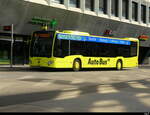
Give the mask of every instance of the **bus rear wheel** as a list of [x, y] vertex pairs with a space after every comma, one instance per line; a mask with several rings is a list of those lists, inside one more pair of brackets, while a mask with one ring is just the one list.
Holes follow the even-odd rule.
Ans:
[[123, 65], [121, 60], [118, 60], [116, 64], [116, 69], [118, 70], [122, 70], [123, 69]]
[[73, 70], [76, 71], [80, 71], [81, 69], [81, 61], [79, 59], [75, 59], [73, 63]]

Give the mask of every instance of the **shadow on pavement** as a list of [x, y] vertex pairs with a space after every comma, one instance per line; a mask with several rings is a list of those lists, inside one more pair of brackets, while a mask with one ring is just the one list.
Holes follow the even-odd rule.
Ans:
[[[95, 111], [104, 111], [108, 110], [112, 112], [119, 110], [115, 108], [117, 108], [122, 107], [123, 109], [119, 111], [136, 112], [141, 111], [149, 111], [150, 107], [146, 102], [141, 101], [141, 99], [145, 99], [147, 100], [149, 99], [149, 95], [140, 95], [144, 93], [149, 94], [150, 94], [150, 86], [148, 85], [147, 84], [147, 88], [135, 87], [131, 87], [131, 85], [130, 84], [134, 81], [129, 81], [127, 82], [113, 83], [108, 86], [104, 84], [91, 84], [91, 86], [78, 87], [74, 89], [64, 90], [59, 90], [51, 91], [28, 93], [24, 94], [20, 94], [4, 96], [0, 96], [0, 108], [2, 107], [6, 107], [7, 109], [0, 109], [1, 112], [2, 111], [12, 111], [6, 106], [21, 104], [26, 104], [35, 102], [38, 107], [42, 106], [50, 109], [46, 111], [53, 110], [57, 108], [61, 108], [61, 111], [68, 112], [81, 112], [83, 111], [88, 112], [92, 110], [93, 109], [95, 109]], [[143, 80], [136, 80], [133, 82], [142, 83], [144, 86], [145, 82], [150, 85], [150, 82], [145, 79]], [[16, 111], [19, 111], [19, 105], [16, 109]], [[114, 89], [114, 91], [109, 89], [109, 88]], [[76, 95], [75, 94], [76, 92], [80, 92]], [[59, 98], [57, 98], [61, 96], [61, 95], [64, 97]], [[104, 90], [99, 90], [101, 89], [106, 89]], [[41, 101], [45, 101], [43, 102], [41, 104]], [[28, 112], [30, 111], [29, 109]]]

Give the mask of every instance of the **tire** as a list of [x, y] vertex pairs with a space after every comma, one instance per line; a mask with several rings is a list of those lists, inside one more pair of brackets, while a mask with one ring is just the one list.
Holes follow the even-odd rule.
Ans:
[[80, 71], [81, 69], [81, 61], [79, 59], [75, 59], [73, 63], [73, 70], [76, 71]]
[[116, 64], [116, 69], [118, 70], [122, 70], [123, 68], [123, 64], [121, 60], [118, 60]]

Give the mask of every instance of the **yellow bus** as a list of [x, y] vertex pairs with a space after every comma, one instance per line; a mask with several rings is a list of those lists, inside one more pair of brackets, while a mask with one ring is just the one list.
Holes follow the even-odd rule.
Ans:
[[38, 31], [33, 33], [30, 48], [30, 59], [29, 63], [30, 67], [37, 67], [58, 68], [71, 68], [75, 71], [79, 71], [83, 68], [115, 68], [118, 70], [122, 70], [123, 68], [136, 67], [138, 66], [139, 44], [139, 40], [135, 38], [117, 38], [98, 36], [91, 35], [89, 34], [90, 33], [74, 31], [66, 30], [61, 32], [59, 31]]

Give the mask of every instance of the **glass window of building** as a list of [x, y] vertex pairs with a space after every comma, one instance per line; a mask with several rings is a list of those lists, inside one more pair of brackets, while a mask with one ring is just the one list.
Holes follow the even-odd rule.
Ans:
[[107, 14], [107, 0], [99, 0], [99, 8], [100, 12], [105, 13], [103, 14]]
[[[0, 37], [0, 64], [9, 64], [10, 60], [10, 48], [11, 44], [8, 38], [8, 41], [7, 39], [3, 39], [3, 41]], [[2, 36], [2, 38], [3, 38], [3, 37]]]
[[135, 21], [139, 20], [138, 19], [138, 3], [134, 2], [132, 2], [132, 19]]
[[96, 0], [85, 0], [85, 9], [90, 11], [94, 11], [94, 1]]
[[71, 7], [80, 8], [80, 0], [70, 0], [69, 3], [70, 8]]
[[150, 22], [150, 6], [149, 8], [149, 24]]
[[129, 0], [122, 0], [122, 15], [125, 19], [129, 19], [128, 15], [129, 11]]
[[119, 5], [119, 0], [111, 0], [111, 14], [114, 16], [118, 17]]
[[141, 21], [144, 23], [146, 23], [146, 6], [145, 5], [141, 5]]
[[64, 0], [52, 0], [52, 3], [63, 4], [64, 4]]

